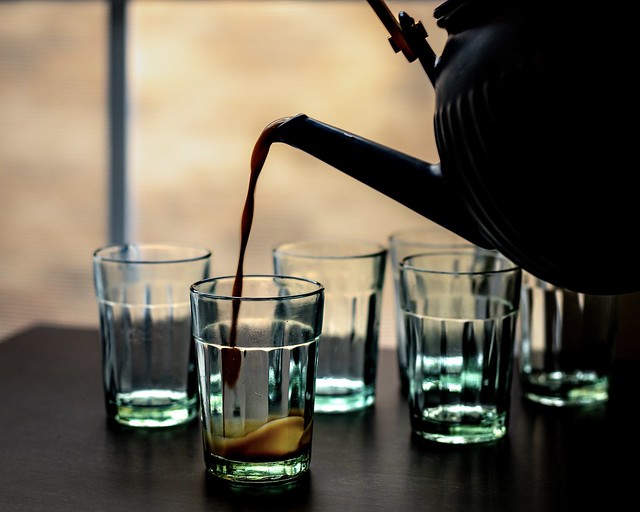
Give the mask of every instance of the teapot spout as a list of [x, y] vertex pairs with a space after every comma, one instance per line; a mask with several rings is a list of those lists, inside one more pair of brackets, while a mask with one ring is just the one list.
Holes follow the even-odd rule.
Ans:
[[269, 143], [279, 142], [287, 144], [311, 155], [400, 203], [454, 233], [481, 247], [494, 248], [493, 244], [485, 238], [460, 197], [452, 191], [441, 173], [440, 165], [426, 162], [401, 152], [313, 119], [303, 114], [276, 121], [269, 126]]

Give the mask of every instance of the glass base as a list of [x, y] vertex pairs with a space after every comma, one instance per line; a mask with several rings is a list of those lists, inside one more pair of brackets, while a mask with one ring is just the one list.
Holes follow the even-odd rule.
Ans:
[[572, 373], [561, 372], [539, 373], [525, 374], [522, 379], [523, 396], [530, 401], [554, 407], [581, 406], [605, 403], [609, 397], [609, 379], [598, 375], [594, 372], [577, 371]]
[[373, 385], [366, 386], [362, 381], [345, 379], [335, 379], [323, 378], [317, 380], [316, 387], [315, 402], [314, 411], [321, 413], [343, 413], [361, 410], [373, 405], [375, 401], [375, 390]]
[[208, 452], [205, 456], [206, 466], [209, 474], [230, 482], [241, 483], [271, 484], [284, 482], [297, 478], [309, 470], [310, 464], [310, 450], [294, 458], [274, 461], [244, 461], [230, 460]]
[[154, 428], [169, 427], [188, 423], [196, 417], [197, 411], [197, 397], [188, 398], [186, 393], [167, 390], [141, 390], [135, 392], [117, 395], [115, 402], [108, 402], [107, 411], [111, 419], [118, 424], [134, 427]]
[[421, 415], [416, 415], [412, 412], [411, 422], [413, 434], [425, 440], [447, 444], [467, 444], [488, 442], [497, 440], [505, 436], [507, 432], [506, 421], [506, 413], [498, 414], [494, 407], [478, 406], [468, 406], [456, 404], [435, 407], [424, 410]]

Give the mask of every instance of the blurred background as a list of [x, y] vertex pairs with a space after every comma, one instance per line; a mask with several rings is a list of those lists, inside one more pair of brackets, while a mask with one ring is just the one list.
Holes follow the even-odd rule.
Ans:
[[[264, 127], [277, 118], [303, 113], [418, 156], [437, 160], [431, 126], [433, 91], [422, 68], [392, 51], [384, 28], [366, 1], [280, 0], [129, 0], [127, 10], [128, 139], [127, 166], [130, 190], [129, 238], [136, 241], [170, 241], [204, 246], [213, 250], [213, 273], [234, 274], [239, 250], [240, 218], [247, 191], [251, 150]], [[92, 251], [108, 242], [109, 149], [108, 102], [109, 1], [34, 1], [0, 1], [0, 223], [2, 238], [0, 257], [0, 338], [35, 322], [98, 326], [98, 314], [93, 292], [91, 261]], [[425, 219], [328, 166], [289, 146], [273, 146], [258, 184], [255, 219], [244, 271], [271, 271], [271, 248], [282, 241], [328, 235], [359, 237], [385, 242], [391, 230], [429, 223]], [[433, 27], [433, 2], [389, 2], [394, 12], [404, 9]], [[385, 319], [382, 329], [393, 335], [393, 319]], [[432, 41], [440, 47], [445, 41], [435, 28]]]
[[[234, 274], [238, 256], [241, 213], [247, 190], [251, 149], [265, 126], [275, 119], [302, 113], [429, 161], [438, 161], [432, 126], [434, 91], [421, 67], [392, 52], [386, 31], [366, 0], [129, 0], [126, 7], [127, 135], [126, 167], [128, 180], [127, 237], [130, 241], [170, 241], [207, 247], [213, 251], [213, 274]], [[110, 1], [104, 0], [0, 1], [0, 340], [36, 322], [95, 327], [99, 326], [92, 279], [92, 252], [110, 241], [109, 199], [110, 165], [108, 79]], [[429, 221], [334, 169], [289, 146], [275, 145], [271, 150], [257, 187], [255, 219], [244, 272], [271, 272], [271, 249], [282, 241], [331, 235], [363, 238], [384, 243], [394, 230], [432, 225]], [[432, 11], [441, 1], [387, 1], [394, 15], [403, 10], [424, 24], [436, 54], [443, 48], [446, 34], [436, 26]], [[381, 346], [395, 346], [392, 287], [389, 268], [381, 327]], [[640, 323], [635, 295], [625, 298], [621, 311], [624, 337], [630, 339]], [[624, 358], [638, 351], [626, 340], [618, 351]]]

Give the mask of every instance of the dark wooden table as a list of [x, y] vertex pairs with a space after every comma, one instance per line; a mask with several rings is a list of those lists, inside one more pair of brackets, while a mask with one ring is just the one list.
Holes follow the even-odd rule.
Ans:
[[102, 398], [99, 339], [94, 330], [37, 326], [0, 343], [0, 511], [218, 511], [272, 510], [287, 511], [426, 511], [566, 511], [635, 508], [635, 493], [639, 490], [640, 432], [638, 414], [640, 390], [634, 377], [640, 365], [618, 363], [609, 404], [593, 409], [560, 410], [546, 409], [521, 401], [517, 381], [513, 390], [510, 435], [495, 443], [463, 447], [427, 445], [411, 439], [407, 403], [400, 397], [394, 351], [381, 350], [376, 406], [363, 413], [316, 416], [311, 472], [291, 489], [266, 491], [229, 488], [205, 475], [198, 420], [188, 426], [154, 431], [119, 429], [107, 425]]

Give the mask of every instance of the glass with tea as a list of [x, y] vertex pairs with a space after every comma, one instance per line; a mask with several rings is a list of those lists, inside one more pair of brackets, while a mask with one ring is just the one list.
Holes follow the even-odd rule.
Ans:
[[238, 294], [236, 278], [232, 276], [213, 278], [194, 283], [191, 288], [192, 327], [196, 347], [201, 419], [205, 465], [209, 473], [225, 480], [240, 483], [273, 483], [291, 480], [305, 473], [310, 468], [312, 435], [314, 419], [315, 382], [318, 357], [318, 343], [322, 328], [324, 289], [320, 283], [303, 278], [271, 275], [243, 275], [242, 280], [242, 293]]

